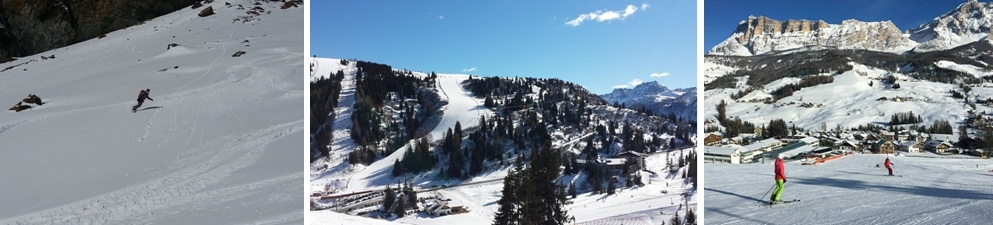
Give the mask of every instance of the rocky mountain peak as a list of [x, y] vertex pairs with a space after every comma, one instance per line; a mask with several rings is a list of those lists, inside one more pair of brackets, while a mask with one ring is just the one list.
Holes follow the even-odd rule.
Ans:
[[742, 21], [729, 39], [714, 47], [709, 54], [720, 55], [753, 55], [779, 52], [809, 48], [864, 49], [891, 52], [896, 52], [910, 50], [915, 43], [903, 36], [902, 31], [889, 21], [879, 22], [865, 22], [852, 19], [846, 20], [839, 24], [830, 24], [821, 20], [792, 20], [781, 21], [762, 16], [750, 16], [746, 21]]
[[827, 23], [821, 20], [817, 21], [807, 20], [788, 20], [785, 22], [780, 21], [763, 16], [750, 16], [747, 20], [740, 23], [735, 32], [743, 34], [736, 38], [739, 43], [745, 43], [750, 39], [756, 36], [767, 34], [775, 35], [785, 33], [798, 32], [805, 33], [819, 30], [828, 27]]
[[974, 0], [970, 0], [961, 4], [955, 9], [948, 12], [917, 28], [908, 31], [911, 39], [921, 43], [914, 51], [923, 52], [950, 49], [965, 44], [977, 41], [986, 37], [990, 34], [990, 29], [993, 24], [993, 3], [984, 3]]

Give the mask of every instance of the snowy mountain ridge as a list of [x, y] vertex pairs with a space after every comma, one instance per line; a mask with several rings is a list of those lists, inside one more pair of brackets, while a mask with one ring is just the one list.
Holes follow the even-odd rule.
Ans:
[[691, 118], [695, 117], [697, 92], [695, 87], [674, 89], [670, 89], [655, 81], [648, 81], [631, 88], [616, 88], [610, 93], [601, 95], [602, 98], [609, 103], [616, 102], [626, 104], [629, 108], [633, 108], [643, 106], [655, 113], [659, 115], [664, 115], [669, 113], [673, 113], [682, 118]]
[[913, 51], [924, 52], [949, 49], [969, 43], [984, 40], [991, 40], [991, 35], [990, 29], [993, 24], [993, 3], [982, 3], [975, 0], [971, 0], [960, 5], [954, 10], [940, 16], [925, 24], [920, 25], [919, 27], [908, 31], [910, 39], [920, 43]]
[[991, 38], [990, 28], [993, 23], [993, 3], [984, 3], [973, 0], [969, 0], [955, 9], [929, 22], [904, 33], [890, 21], [872, 22], [865, 22], [852, 19], [845, 20], [840, 24], [829, 24], [823, 21], [799, 20], [781, 21], [762, 16], [752, 16], [741, 22], [729, 38], [715, 46], [708, 53], [709, 55], [746, 56], [769, 54], [781, 54], [798, 49], [846, 49], [865, 50], [894, 53], [915, 52], [929, 52], [951, 49], [966, 44]]

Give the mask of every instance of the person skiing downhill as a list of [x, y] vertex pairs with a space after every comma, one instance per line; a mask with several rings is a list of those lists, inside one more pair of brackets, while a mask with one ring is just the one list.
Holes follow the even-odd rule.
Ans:
[[783, 187], [786, 182], [785, 168], [784, 167], [782, 156], [781, 155], [776, 158], [774, 165], [774, 168], [776, 184], [775, 188], [770, 198], [770, 204], [775, 204], [781, 201], [781, 194], [783, 190]]
[[133, 105], [132, 111], [133, 113], [136, 112], [137, 108], [139, 108], [143, 103], [145, 99], [147, 99], [151, 101], [154, 101], [154, 99], [153, 99], [148, 96], [150, 91], [150, 89], [144, 89], [146, 90], [141, 90], [139, 93], [138, 100], [137, 98], [138, 104], [134, 106]]
[[893, 165], [890, 160], [888, 156], [885, 160], [884, 165], [886, 169], [887, 167], [888, 173], [889, 171], [889, 176], [894, 176], [892, 167], [890, 166]]

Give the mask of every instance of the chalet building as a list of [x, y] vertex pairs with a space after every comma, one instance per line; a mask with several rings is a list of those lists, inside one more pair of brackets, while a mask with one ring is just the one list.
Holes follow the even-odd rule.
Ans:
[[854, 151], [858, 149], [859, 149], [860, 145], [854, 142], [845, 140], [835, 142], [835, 149], [846, 151]]
[[955, 145], [959, 139], [958, 135], [938, 134], [932, 134], [930, 136], [925, 144], [925, 150], [940, 154], [942, 154], [954, 149], [955, 149]]
[[923, 143], [912, 140], [908, 140], [901, 143], [900, 148], [900, 150], [905, 152], [912, 153], [920, 153], [922, 152], [924, 148], [924, 144]]
[[704, 139], [706, 147], [707, 146], [719, 146], [722, 138], [721, 134], [715, 133], [707, 133]]
[[875, 144], [874, 143], [875, 152], [881, 154], [894, 154], [896, 153], [897, 145], [890, 141], [888, 141], [884, 139], [879, 139], [881, 140], [877, 140]]

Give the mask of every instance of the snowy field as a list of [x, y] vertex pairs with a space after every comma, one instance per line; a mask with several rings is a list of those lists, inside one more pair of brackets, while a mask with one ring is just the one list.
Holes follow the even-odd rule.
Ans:
[[787, 181], [783, 193], [782, 200], [801, 199], [801, 202], [770, 206], [759, 205], [759, 201], [768, 201], [768, 190], [774, 185], [773, 164], [705, 164], [706, 186], [704, 190], [706, 224], [989, 224], [989, 214], [993, 205], [993, 187], [989, 186], [993, 173], [993, 161], [985, 159], [941, 159], [889, 156], [894, 164], [895, 177], [888, 176], [885, 168], [875, 166], [883, 163], [887, 155], [866, 155], [856, 154], [815, 166], [804, 166], [797, 162], [786, 162]]
[[[245, 17], [256, 1], [233, 0], [230, 7], [220, 0], [210, 3], [216, 14], [208, 17], [197, 16], [201, 9], [184, 9], [95, 39], [2, 64], [0, 68], [15, 67], [0, 73], [0, 104], [10, 107], [29, 94], [37, 94], [47, 104], [21, 112], [0, 111], [0, 162], [4, 172], [0, 173], [0, 203], [0, 224], [303, 224], [302, 209], [305, 205], [301, 186], [304, 182], [300, 162], [304, 158], [303, 105], [304, 83], [303, 6], [281, 10], [282, 3], [261, 3], [261, 16]], [[140, 90], [147, 88], [153, 101], [146, 101], [136, 114], [130, 111]], [[238, 51], [246, 52], [239, 57], [232, 57]]]
[[[771, 119], [784, 119], [791, 126], [810, 129], [820, 129], [823, 124], [832, 129], [838, 125], [847, 128], [868, 124], [887, 125], [893, 114], [911, 111], [924, 119], [924, 124], [930, 125], [934, 121], [941, 119], [953, 122], [963, 121], [971, 108], [960, 99], [951, 97], [950, 90], [962, 91], [957, 85], [913, 80], [900, 73], [893, 73], [902, 88], [894, 89], [886, 86], [880, 80], [890, 72], [853, 63], [854, 69], [834, 76], [834, 82], [801, 89], [790, 96], [779, 100], [772, 104], [748, 101], [754, 99], [772, 98], [770, 93], [786, 84], [799, 82], [798, 78], [788, 77], [772, 82], [736, 101], [729, 96], [742, 89], [716, 89], [705, 91], [705, 119], [715, 119], [717, 115], [716, 107], [723, 99], [727, 104], [727, 115], [760, 125], [768, 124]], [[975, 89], [969, 96], [993, 96], [988, 89]], [[977, 104], [975, 112], [993, 112], [988, 106]]]

